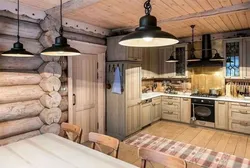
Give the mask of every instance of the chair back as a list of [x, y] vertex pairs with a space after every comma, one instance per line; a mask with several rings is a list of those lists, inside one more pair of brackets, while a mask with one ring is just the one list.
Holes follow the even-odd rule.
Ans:
[[139, 151], [139, 157], [142, 159], [141, 168], [146, 168], [146, 162], [152, 162], [160, 164], [168, 168], [186, 168], [187, 166], [185, 160], [163, 153], [153, 150], [144, 148], [140, 148]]
[[102, 150], [100, 146], [98, 145], [100, 144], [106, 146], [107, 146], [113, 149], [109, 154], [110, 156], [113, 152], [113, 156], [117, 158], [118, 158], [118, 156], [120, 141], [118, 139], [105, 135], [97, 133], [91, 132], [89, 134], [89, 141], [92, 142], [92, 149], [96, 149], [96, 146], [101, 153], [102, 151]]
[[82, 130], [79, 126], [63, 122], [61, 125], [61, 128], [66, 132], [67, 138], [73, 141], [74, 142], [80, 143], [81, 142]]

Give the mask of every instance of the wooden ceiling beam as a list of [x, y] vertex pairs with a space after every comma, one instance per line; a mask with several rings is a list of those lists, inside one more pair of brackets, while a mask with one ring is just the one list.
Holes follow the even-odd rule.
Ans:
[[[63, 13], [69, 13], [78, 9], [87, 7], [88, 6], [92, 5], [100, 1], [101, 0], [70, 0], [70, 1], [63, 3]], [[60, 5], [57, 6], [52, 8], [45, 11], [48, 14], [55, 17], [58, 17], [60, 13]]]

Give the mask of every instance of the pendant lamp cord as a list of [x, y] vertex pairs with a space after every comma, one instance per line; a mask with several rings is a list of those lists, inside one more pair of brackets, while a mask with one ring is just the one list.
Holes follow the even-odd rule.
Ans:
[[19, 5], [19, 0], [18, 0], [17, 5], [17, 12], [18, 26], [17, 38], [17, 42], [19, 42], [20, 38], [19, 33], [19, 29], [20, 23], [18, 22], [20, 22], [19, 18], [20, 20], [19, 15], [19, 7], [20, 3]]
[[60, 20], [61, 24], [60, 22], [60, 28], [59, 32], [60, 36], [63, 36], [63, 30], [62, 17], [63, 13], [62, 15], [62, 0], [60, 0]]
[[150, 15], [152, 8], [150, 1], [151, 0], [147, 0], [144, 4], [145, 12], [146, 15]]
[[192, 28], [192, 44], [191, 48], [192, 46], [191, 51], [192, 56], [193, 55], [195, 51], [194, 44], [194, 31], [195, 25], [191, 25], [190, 27]]

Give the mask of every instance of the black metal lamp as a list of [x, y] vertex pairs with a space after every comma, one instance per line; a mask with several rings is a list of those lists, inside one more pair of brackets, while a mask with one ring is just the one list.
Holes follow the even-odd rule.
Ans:
[[195, 55], [194, 40], [194, 31], [195, 25], [191, 25], [190, 27], [192, 28], [192, 44], [190, 45], [192, 45], [190, 58], [186, 61], [191, 62], [201, 61], [201, 59], [196, 57]]
[[166, 62], [169, 63], [175, 63], [180, 61], [173, 56], [174, 51]]
[[20, 26], [19, 21], [20, 23], [19, 16], [19, 0], [17, 2], [17, 15], [18, 25], [17, 38], [17, 42], [13, 44], [13, 48], [11, 48], [11, 50], [4, 52], [1, 54], [2, 56], [17, 57], [33, 57], [33, 54], [27, 51], [23, 48], [23, 44], [20, 42], [19, 29]]
[[217, 49], [215, 55], [215, 56], [208, 61], [224, 61], [226, 59], [222, 57], [221, 57], [219, 53], [218, 54]]
[[135, 29], [135, 31], [125, 36], [120, 40], [119, 44], [124, 46], [133, 47], [155, 47], [166, 46], [175, 44], [179, 42], [175, 36], [169, 33], [162, 31], [160, 27], [157, 26], [157, 20], [155, 16], [150, 15], [152, 8], [151, 3], [150, 5], [150, 0], [147, 0], [144, 5], [146, 15], [140, 18], [140, 20], [139, 27]]
[[82, 54], [77, 50], [71, 47], [70, 46], [67, 42], [67, 38], [63, 37], [63, 33], [62, 18], [62, 0], [60, 0], [60, 15], [61, 25], [59, 33], [61, 35], [58, 37], [56, 37], [55, 42], [56, 43], [51, 46], [53, 47], [48, 48], [44, 50], [43, 50], [41, 54], [47, 56], [78, 56]]

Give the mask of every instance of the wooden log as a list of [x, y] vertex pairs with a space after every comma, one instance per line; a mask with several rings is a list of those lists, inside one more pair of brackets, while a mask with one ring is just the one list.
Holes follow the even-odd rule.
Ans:
[[20, 119], [28, 117], [34, 117], [40, 114], [41, 112], [44, 108], [40, 102], [39, 100], [34, 100], [30, 101], [21, 102], [5, 104], [0, 104], [0, 122]]
[[67, 122], [68, 120], [68, 111], [64, 111], [63, 113], [62, 111], [61, 117], [59, 121], [59, 125], [60, 124], [64, 122]]
[[104, 45], [106, 44], [106, 40], [101, 38], [95, 37], [89, 35], [76, 33], [72, 32], [65, 31], [64, 34], [65, 37], [69, 39], [79, 41], [91, 43], [96, 44]]
[[45, 92], [43, 91], [39, 85], [23, 85], [21, 86], [16, 86], [0, 87], [0, 91], [1, 95], [0, 98], [0, 104], [6, 103], [10, 103], [23, 101], [34, 100], [40, 99], [41, 96], [44, 95]]
[[26, 133], [18, 135], [3, 139], [0, 140], [0, 146], [5, 145], [16, 142], [26, 139], [36, 136], [40, 135], [41, 134], [39, 130], [35, 130], [37, 131], [33, 131]]
[[19, 120], [10, 121], [6, 122], [1, 122], [0, 125], [0, 139], [4, 138], [8, 138], [8, 137], [17, 135], [40, 129], [44, 124], [40, 119], [39, 117], [36, 117], [32, 118], [27, 118]]
[[50, 125], [45, 125], [41, 127], [40, 132], [43, 134], [48, 133], [52, 133], [58, 135], [59, 135], [60, 131], [60, 125], [55, 123]]
[[28, 58], [24, 58], [10, 57], [6, 57], [0, 56], [0, 70], [17, 70], [15, 71], [22, 70], [36, 70], [42, 65], [43, 61], [40, 57], [37, 56]]
[[60, 103], [59, 108], [63, 111], [69, 110], [68, 109], [68, 96], [63, 96]]
[[41, 102], [43, 106], [44, 106], [48, 108], [54, 108], [59, 106], [62, 98], [61, 99], [61, 95], [57, 92], [54, 91], [47, 94], [44, 94], [40, 99]]
[[54, 76], [52, 76], [48, 78], [43, 78], [40, 83], [40, 87], [45, 91], [51, 92], [53, 91], [57, 91], [59, 90], [61, 86], [61, 82], [59, 78]]
[[[21, 38], [20, 41], [24, 45], [26, 50], [34, 54], [40, 54], [41, 52], [44, 48], [38, 40], [25, 38]], [[0, 35], [0, 51], [6, 51], [13, 47], [13, 45], [17, 40], [16, 36], [4, 35]]]
[[7, 86], [24, 85], [34, 85], [39, 84], [42, 79], [42, 78], [38, 73], [33, 71], [33, 72], [0, 72], [0, 86]]
[[53, 123], [58, 123], [61, 117], [62, 113], [60, 109], [58, 108], [50, 108], [52, 109], [45, 108], [40, 114], [39, 116], [40, 118], [44, 123], [49, 125]]
[[[59, 33], [53, 29], [54, 30], [45, 31], [41, 36], [39, 39], [39, 41], [45, 48], [50, 47], [54, 44], [55, 40], [56, 37], [59, 36]], [[51, 57], [54, 58], [56, 57]]]
[[58, 93], [62, 96], [68, 96], [68, 83], [67, 82], [63, 82], [62, 84], [61, 82], [61, 87], [58, 92], [60, 92]]
[[41, 59], [42, 58], [44, 62], [58, 62], [60, 59], [60, 57], [57, 57], [53, 56], [55, 57], [51, 56], [47, 56], [41, 55]]
[[[41, 35], [43, 31], [42, 30], [40, 27], [40, 25], [36, 23], [34, 23], [23, 21], [20, 20], [20, 37], [35, 39], [38, 39]], [[6, 17], [0, 16], [0, 30], [1, 34], [16, 36], [17, 30], [17, 20], [15, 19], [8, 18]]]
[[43, 78], [48, 78], [52, 76], [55, 76], [59, 78], [61, 77], [62, 71], [60, 64], [56, 62], [47, 62], [43, 64], [38, 70], [38, 71]]
[[[1, 10], [0, 11], [0, 16], [9, 17], [7, 18], [16, 19], [17, 17], [17, 15], [9, 11]], [[40, 19], [34, 19], [29, 17], [25, 15], [20, 15], [20, 20], [25, 21], [26, 21], [39, 24], [41, 21]]]

